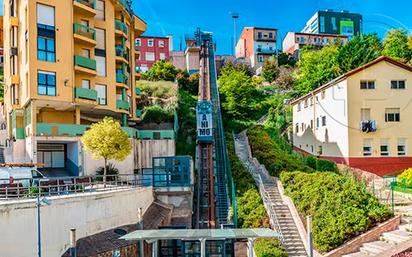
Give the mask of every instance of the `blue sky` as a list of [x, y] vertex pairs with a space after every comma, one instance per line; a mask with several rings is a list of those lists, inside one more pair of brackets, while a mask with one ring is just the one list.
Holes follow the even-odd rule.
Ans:
[[302, 0], [288, 1], [266, 0], [255, 1], [245, 0], [203, 0], [207, 4], [201, 5], [201, 1], [189, 0], [134, 0], [133, 5], [135, 12], [148, 23], [148, 29], [146, 35], [166, 36], [170, 34], [174, 36], [174, 48], [179, 49], [180, 38], [187, 34], [191, 34], [198, 27], [204, 30], [213, 32], [219, 54], [231, 54], [231, 44], [233, 33], [233, 24], [229, 14], [232, 10], [240, 13], [239, 28], [238, 36], [243, 26], [273, 27], [279, 29], [279, 36], [281, 40], [288, 31], [300, 31], [311, 16], [318, 10], [332, 9], [337, 10], [346, 10], [361, 13], [364, 19], [364, 32], [377, 32], [382, 38], [390, 27], [402, 27], [411, 32], [412, 24], [412, 1], [408, 0]]

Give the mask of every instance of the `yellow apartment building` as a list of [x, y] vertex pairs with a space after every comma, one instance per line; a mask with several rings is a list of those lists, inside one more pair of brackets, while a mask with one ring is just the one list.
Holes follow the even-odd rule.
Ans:
[[[9, 161], [43, 163], [46, 168], [66, 170], [75, 175], [95, 169], [89, 156], [83, 154], [79, 138], [92, 123], [100, 121], [104, 116], [111, 116], [119, 121], [131, 138], [139, 138], [138, 131], [130, 126], [136, 124], [140, 117], [139, 102], [140, 91], [135, 86], [136, 75], [135, 63], [139, 56], [138, 48], [135, 48], [135, 39], [146, 30], [146, 23], [133, 13], [130, 1], [123, 0], [4, 0], [5, 93], [4, 100], [9, 139], [12, 145]], [[135, 154], [126, 164], [135, 163]]]
[[412, 167], [412, 151], [408, 151], [412, 140], [412, 104], [412, 67], [387, 57], [381, 57], [365, 65], [349, 72], [305, 95], [295, 100], [291, 104], [293, 108], [293, 143], [295, 150], [307, 154], [315, 155], [320, 157], [382, 175]]

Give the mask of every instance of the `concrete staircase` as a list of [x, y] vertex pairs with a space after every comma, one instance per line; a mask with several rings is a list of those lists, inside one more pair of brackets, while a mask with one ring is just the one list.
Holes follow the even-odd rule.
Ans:
[[300, 257], [307, 256], [306, 250], [290, 211], [287, 205], [283, 201], [278, 188], [276, 179], [268, 175], [266, 169], [252, 159], [250, 152], [246, 134], [245, 132], [244, 132], [236, 136], [235, 143], [236, 154], [237, 154], [239, 158], [249, 170], [252, 174], [258, 186], [262, 187], [261, 190], [262, 199], [269, 201], [269, 203], [265, 203], [265, 206], [268, 211], [270, 218], [274, 215], [270, 215], [268, 205], [276, 212], [275, 217], [278, 221], [271, 220], [271, 224], [276, 223], [275, 230], [278, 223], [280, 232], [282, 233], [284, 241], [283, 244], [290, 257]]

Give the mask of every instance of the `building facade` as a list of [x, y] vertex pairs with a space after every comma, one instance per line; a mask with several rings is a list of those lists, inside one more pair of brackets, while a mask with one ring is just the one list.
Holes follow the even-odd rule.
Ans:
[[282, 43], [283, 52], [293, 56], [298, 61], [300, 54], [302, 48], [307, 45], [311, 45], [318, 48], [338, 42], [344, 44], [348, 41], [348, 37], [339, 35], [327, 34], [313, 34], [297, 32], [288, 32]]
[[138, 47], [140, 51], [140, 55], [137, 61], [137, 70], [142, 72], [146, 72], [152, 67], [154, 63], [160, 60], [167, 61], [169, 60], [169, 56], [170, 48], [172, 45], [170, 42], [171, 39], [168, 37], [157, 37], [145, 36], [141, 36], [136, 39], [136, 47]]
[[[92, 123], [100, 121], [104, 116], [110, 116], [119, 121], [131, 138], [137, 137], [136, 130], [128, 126], [139, 120], [139, 92], [135, 87], [135, 62], [139, 57], [139, 52], [133, 41], [146, 30], [146, 24], [134, 14], [130, 6], [123, 0], [11, 0], [4, 3], [4, 25], [5, 65], [4, 69], [5, 85], [5, 113], [9, 137], [13, 142], [11, 152], [13, 162], [32, 162], [43, 163], [46, 168], [67, 170], [74, 175], [84, 172], [86, 165], [94, 165], [91, 156], [84, 154], [79, 138]], [[135, 157], [131, 156], [124, 162], [132, 167]], [[89, 166], [90, 170], [96, 168]]]
[[347, 36], [350, 38], [356, 35], [360, 35], [362, 32], [362, 14], [352, 13], [348, 11], [344, 11], [338, 12], [331, 10], [327, 10], [325, 11], [319, 11], [314, 14], [307, 22], [305, 26], [301, 32], [305, 33], [314, 34], [330, 34]]
[[245, 63], [249, 64], [256, 70], [262, 67], [265, 60], [270, 58], [277, 53], [277, 29], [268, 28], [245, 27], [242, 32], [236, 46], [236, 59], [243, 59]]
[[412, 121], [410, 115], [412, 108], [410, 104], [412, 73], [412, 67], [386, 57], [381, 57], [357, 69], [351, 71], [307, 94], [292, 102], [293, 110], [293, 144], [296, 150], [304, 153], [318, 156], [322, 158], [345, 164], [381, 175], [403, 170], [412, 166], [412, 154], [410, 150], [410, 145], [412, 141]]

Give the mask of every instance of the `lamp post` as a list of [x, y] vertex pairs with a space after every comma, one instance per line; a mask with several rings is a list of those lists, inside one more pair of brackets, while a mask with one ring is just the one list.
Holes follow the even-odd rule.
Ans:
[[37, 195], [36, 205], [37, 207], [37, 224], [38, 244], [38, 257], [40, 257], [42, 256], [41, 251], [41, 227], [40, 210], [40, 206], [46, 204], [46, 205], [50, 205], [51, 204], [44, 196], [41, 200], [40, 197], [40, 191]]

